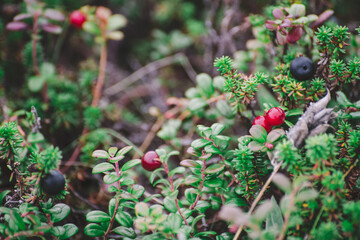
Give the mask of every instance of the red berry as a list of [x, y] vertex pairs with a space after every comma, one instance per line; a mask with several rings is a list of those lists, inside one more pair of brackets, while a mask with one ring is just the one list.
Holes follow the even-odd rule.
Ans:
[[278, 126], [282, 124], [284, 122], [285, 118], [285, 114], [283, 110], [279, 107], [273, 107], [265, 114], [265, 118], [268, 123], [272, 126]]
[[86, 23], [86, 16], [79, 10], [75, 10], [77, 11], [72, 12], [70, 16], [70, 20], [71, 24], [77, 28], [82, 28], [82, 27], [84, 23], [85, 21]]
[[141, 160], [141, 165], [142, 163], [143, 168], [149, 171], [153, 171], [161, 167], [162, 163], [159, 159], [159, 158], [158, 154], [154, 151], [147, 151], [143, 156]]
[[266, 131], [269, 132], [271, 131], [272, 127], [266, 120], [264, 116], [259, 116], [255, 118], [253, 122], [253, 125], [259, 125], [265, 128]]

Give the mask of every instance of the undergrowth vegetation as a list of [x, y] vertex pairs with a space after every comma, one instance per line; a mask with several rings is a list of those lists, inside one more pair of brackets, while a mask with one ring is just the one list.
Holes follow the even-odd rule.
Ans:
[[181, 0], [144, 1], [112, 0], [104, 6], [99, 6], [90, 1], [7, 0], [0, 4], [5, 15], [0, 18], [0, 74], [0, 185], [0, 239], [6, 239], [193, 239], [279, 239], [360, 239], [360, 27], [342, 24], [330, 7], [340, 7], [330, 2], [324, 5], [309, 1], [274, 1], [273, 5], [265, 5], [260, 1], [254, 1], [256, 13], [248, 15], [242, 10], [253, 6], [237, 1], [207, 1], [197, 2]]

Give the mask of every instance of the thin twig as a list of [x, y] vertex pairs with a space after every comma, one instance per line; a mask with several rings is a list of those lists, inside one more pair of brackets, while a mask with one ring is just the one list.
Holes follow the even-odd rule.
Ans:
[[195, 81], [196, 72], [193, 69], [190, 63], [185, 54], [180, 52], [176, 54], [150, 63], [139, 69], [117, 83], [111, 86], [104, 90], [104, 94], [108, 96], [114, 95], [126, 89], [130, 85], [141, 79], [150, 73], [159, 69], [176, 63], [180, 63], [184, 68], [186, 72], [193, 81]]
[[82, 201], [84, 202], [92, 208], [97, 210], [101, 209], [98, 206], [92, 203], [87, 199], [83, 197], [76, 191], [74, 189], [71, 185], [68, 184], [67, 187], [74, 195]]
[[[143, 142], [139, 148], [141, 152], [145, 152], [150, 145], [152, 141], [156, 135], [157, 131], [161, 128], [163, 123], [164, 123], [165, 119], [163, 117], [159, 117], [155, 123], [153, 125], [145, 138]], [[140, 157], [140, 155], [137, 151], [133, 156], [132, 159], [135, 159]]]
[[[251, 206], [247, 214], [247, 216], [250, 216], [257, 204], [261, 199], [267, 188], [271, 182], [273, 178], [280, 168], [282, 163], [283, 162], [277, 162], [279, 163], [275, 163], [274, 168], [272, 173], [264, 185], [254, 201]], [[244, 227], [244, 224], [242, 224], [238, 229], [233, 239], [233, 240], [237, 240], [239, 237]]]
[[[277, 239], [278, 240], [283, 240], [285, 236], [285, 234], [287, 230], [290, 217], [291, 213], [291, 210], [289, 209], [288, 210], [284, 216], [284, 222], [283, 227], [281, 233]], [[294, 206], [295, 202], [295, 196], [299, 188], [297, 187], [298, 188], [294, 188], [290, 196], [290, 199], [289, 208], [291, 208]]]

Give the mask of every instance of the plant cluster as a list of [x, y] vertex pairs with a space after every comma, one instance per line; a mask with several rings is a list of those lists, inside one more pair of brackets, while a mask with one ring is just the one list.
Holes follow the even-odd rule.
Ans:
[[[184, 97], [171, 97], [167, 99], [168, 110], [163, 113], [157, 108], [150, 108], [149, 112], [157, 120], [139, 148], [123, 135], [105, 125], [118, 120], [116, 107], [105, 106], [111, 94], [102, 98], [107, 66], [109, 40], [121, 40], [124, 34], [119, 29], [125, 25], [127, 18], [102, 6], [84, 6], [71, 12], [68, 20], [76, 29], [76, 33], [93, 44], [99, 52], [99, 67], [94, 67], [91, 61], [85, 63], [75, 77], [62, 73], [43, 51], [43, 37], [50, 37], [43, 32], [60, 33], [64, 27], [59, 24], [65, 20], [61, 13], [36, 1], [26, 0], [24, 12], [7, 25], [8, 31], [31, 30], [31, 44], [24, 47], [24, 63], [27, 67], [25, 84], [18, 99], [9, 102], [2, 110], [3, 115], [0, 127], [0, 154], [1, 172], [8, 172], [11, 178], [1, 182], [9, 188], [0, 193], [0, 239], [54, 238], [63, 239], [79, 236], [98, 237], [105, 239], [176, 239], [187, 240], [214, 239], [218, 240], [241, 239], [359, 239], [360, 191], [360, 108], [359, 91], [360, 66], [358, 54], [360, 44], [356, 40], [360, 32], [350, 33], [347, 27], [326, 25], [326, 20], [334, 13], [328, 10], [319, 15], [305, 15], [307, 5], [285, 1], [281, 5], [269, 6], [262, 15], [253, 15], [248, 18], [256, 39], [248, 40], [247, 51], [239, 51], [233, 59], [227, 56], [216, 58], [213, 65], [221, 75], [213, 77], [206, 73], [197, 74], [194, 79], [195, 85], [186, 90]], [[174, 29], [167, 34], [155, 30], [155, 40], [145, 47], [150, 58], [158, 59], [191, 45], [205, 23], [197, 21], [194, 2], [163, 0], [158, 6], [155, 21], [160, 25], [180, 20], [189, 35]], [[83, 197], [73, 189], [77, 181], [86, 182], [94, 178], [99, 185], [97, 197]], [[77, 170], [75, 180], [64, 176], [70, 167]], [[74, 195], [91, 208], [72, 205]], [[295, 142], [291, 134], [295, 130], [304, 137], [303, 141]], [[51, 138], [58, 135], [71, 138], [64, 143]], [[80, 214], [86, 223], [75, 222], [72, 214]], [[137, 116], [129, 114], [128, 118], [136, 123]], [[155, 136], [163, 142], [161, 146], [155, 144]], [[330, 98], [329, 108], [323, 103]], [[64, 162], [63, 155], [70, 159]], [[317, 111], [311, 115], [308, 110]]]

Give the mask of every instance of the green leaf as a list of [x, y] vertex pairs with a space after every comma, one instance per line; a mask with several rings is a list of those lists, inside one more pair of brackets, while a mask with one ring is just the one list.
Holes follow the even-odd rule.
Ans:
[[144, 203], [148, 202], [153, 199], [155, 198], [162, 197], [162, 195], [160, 194], [153, 194], [155, 195], [151, 195], [147, 197], [143, 200]]
[[102, 211], [98, 210], [96, 210], [89, 212], [86, 216], [86, 220], [90, 222], [93, 222], [98, 223], [103, 222], [110, 221], [110, 216], [106, 213]]
[[208, 74], [204, 73], [200, 73], [202, 74], [198, 74], [196, 78], [197, 85], [202, 91], [207, 98], [210, 98], [214, 92], [215, 91], [214, 86], [213, 86], [211, 77]]
[[88, 236], [93, 237], [99, 237], [104, 235], [106, 230], [105, 230], [100, 226], [99, 225], [94, 223], [92, 223], [88, 224], [84, 229], [84, 233]]
[[336, 92], [337, 97], [336, 99], [340, 106], [345, 107], [352, 106], [353, 104], [349, 101], [347, 97], [343, 92], [339, 91]]
[[221, 91], [222, 92], [224, 92], [225, 83], [226, 81], [224, 77], [220, 76], [217, 76], [213, 78], [213, 83], [214, 87]]
[[54, 236], [58, 237], [63, 235], [64, 233], [65, 235], [65, 228], [61, 226], [53, 226], [50, 231]]
[[133, 159], [135, 160], [131, 160], [127, 162], [122, 166], [121, 171], [123, 172], [128, 170], [140, 164], [141, 162], [141, 160], [139, 159]]
[[208, 105], [207, 104], [206, 100], [205, 100], [201, 98], [194, 98], [190, 100], [188, 107], [190, 111], [195, 112], [202, 108], [203, 108]]
[[53, 222], [58, 222], [62, 220], [68, 216], [70, 212], [70, 207], [65, 204], [61, 203], [60, 203], [58, 204], [57, 204], [50, 209], [46, 210], [46, 211], [50, 213], [52, 223]]
[[153, 183], [153, 186], [155, 186], [159, 184], [163, 184], [167, 187], [170, 188], [170, 184], [168, 180], [166, 179], [162, 179], [164, 178], [160, 179]]
[[167, 152], [163, 149], [156, 149], [155, 151], [158, 155], [160, 159], [161, 162], [165, 162], [166, 161], [168, 157]]
[[19, 230], [25, 230], [26, 228], [25, 222], [23, 220], [19, 213], [15, 210], [11, 210], [10, 214], [9, 227], [14, 230], [16, 231]]
[[194, 229], [196, 225], [196, 223], [204, 217], [206, 216], [203, 214], [201, 214], [196, 217], [195, 218], [191, 224], [192, 229]]
[[199, 149], [211, 144], [212, 144], [212, 142], [208, 140], [204, 139], [198, 139], [194, 140], [191, 144], [191, 148], [192, 147], [195, 149]]
[[133, 238], [132, 239], [136, 237], [136, 233], [135, 232], [132, 228], [128, 228], [123, 226], [119, 226], [112, 230], [116, 233], [129, 238]]
[[226, 127], [222, 124], [218, 123], [214, 123], [211, 127], [212, 131], [212, 135], [219, 135], [225, 128]]
[[193, 88], [189, 88], [187, 91], [186, 89], [185, 96], [190, 99], [195, 98], [200, 98], [201, 96], [201, 95], [200, 91], [196, 88], [192, 87]]
[[102, 173], [110, 170], [114, 170], [115, 169], [113, 165], [109, 163], [105, 162], [98, 164], [93, 168], [92, 172], [93, 174]]
[[64, 234], [63, 234], [58, 238], [61, 239], [66, 239], [71, 237], [75, 235], [78, 231], [78, 227], [75, 225], [71, 223], [63, 225], [63, 227], [65, 230]]
[[289, 10], [289, 13], [295, 17], [293, 18], [296, 18], [301, 17], [305, 15], [305, 6], [302, 4], [292, 4]]
[[218, 187], [222, 187], [223, 185], [223, 179], [219, 178], [215, 178], [213, 179], [205, 180], [204, 185], [206, 187], [213, 188]]
[[12, 191], [10, 190], [5, 190], [1, 192], [0, 195], [0, 204], [1, 206], [2, 202], [6, 195], [7, 195]]
[[175, 199], [168, 196], [166, 198], [165, 196], [164, 203], [164, 207], [170, 212], [175, 213], [177, 211], [177, 207], [175, 201]]
[[195, 202], [196, 198], [197, 195], [199, 191], [198, 190], [198, 189], [193, 188], [189, 188], [185, 190], [185, 197], [187, 201], [191, 204]]
[[132, 216], [128, 213], [123, 211], [119, 211], [115, 216], [116, 221], [122, 226], [127, 227], [132, 227], [133, 225], [133, 221]]
[[114, 163], [118, 162], [123, 159], [124, 159], [125, 156], [121, 155], [120, 156], [112, 157], [109, 159], [109, 162]]
[[200, 232], [194, 235], [196, 237], [205, 236], [214, 235], [217, 233], [214, 231], [203, 231], [205, 232]]
[[292, 109], [287, 111], [286, 113], [286, 117], [295, 116], [299, 116], [303, 114], [303, 110], [298, 108], [294, 109]]
[[116, 156], [124, 155], [130, 151], [130, 149], [131, 151], [133, 147], [131, 146], [127, 146], [121, 149], [117, 152]]
[[108, 152], [110, 156], [110, 157], [114, 157], [118, 150], [118, 148], [116, 147], [110, 147], [108, 150]]
[[204, 213], [207, 208], [208, 210], [211, 206], [211, 204], [209, 202], [201, 200], [199, 200], [196, 205], [195, 209], [198, 210], [202, 213]]
[[44, 62], [44, 64], [43, 62], [40, 68], [41, 75], [45, 77], [46, 78], [50, 77], [54, 75], [55, 75], [55, 71], [56, 71], [54, 64], [48, 62]]
[[117, 175], [115, 172], [111, 172], [113, 173], [108, 174], [103, 177], [103, 180], [105, 184], [111, 184], [118, 181], [119, 179], [120, 181], [120, 177], [118, 176]]
[[107, 159], [110, 158], [109, 154], [104, 150], [96, 150], [92, 153], [92, 157], [103, 159]]
[[283, 191], [288, 194], [290, 194], [292, 191], [292, 185], [289, 179], [284, 175], [280, 173], [277, 173], [273, 178], [273, 180], [272, 181]]
[[108, 207], [109, 215], [112, 216], [113, 216], [115, 209], [116, 204], [116, 200], [117, 199], [113, 198], [109, 201]]
[[213, 164], [209, 166], [209, 167], [205, 169], [205, 174], [211, 174], [220, 172], [224, 169], [224, 165], [222, 165], [218, 163], [217, 164]]
[[135, 210], [137, 215], [144, 216], [149, 216], [149, 208], [147, 204], [143, 202], [139, 202], [141, 203], [137, 203], [135, 206]]
[[45, 77], [44, 77], [40, 75], [38, 76], [32, 76], [28, 81], [28, 87], [31, 92], [38, 92], [42, 89], [45, 82]]
[[312, 189], [307, 189], [305, 190], [304, 190], [298, 193], [295, 199], [297, 203], [298, 202], [302, 202], [310, 200], [317, 198], [318, 194], [319, 195], [317, 191]]
[[280, 104], [276, 99], [264, 86], [260, 86], [258, 89], [257, 98], [258, 99], [260, 108], [264, 111], [266, 108], [266, 106], [272, 107], [276, 107], [281, 105]]
[[256, 140], [261, 143], [265, 143], [267, 135], [265, 128], [259, 125], [253, 125], [250, 129], [249, 131], [252, 137]]
[[112, 31], [123, 27], [125, 26], [127, 22], [126, 18], [122, 15], [118, 14], [114, 14], [108, 18], [107, 29], [108, 31]]
[[185, 178], [185, 182], [183, 182], [187, 185], [190, 185], [201, 181], [201, 178], [197, 177], [193, 175], [190, 175]]
[[277, 229], [282, 229], [283, 227], [283, 223], [284, 223], [281, 210], [274, 197], [272, 197], [271, 200], [273, 204], [273, 206], [266, 218], [265, 223], [266, 221], [266, 230]]
[[45, 137], [44, 139], [43, 133], [42, 135], [40, 132], [35, 132], [28, 135], [28, 142], [31, 143], [39, 143], [43, 141], [44, 141]]
[[186, 169], [183, 167], [178, 167], [174, 169], [169, 172], [168, 176], [171, 177], [175, 175], [176, 174], [181, 174], [185, 173]]
[[225, 150], [229, 145], [230, 137], [221, 135], [219, 135], [214, 138], [214, 144], [219, 147], [220, 150]]
[[173, 213], [172, 213], [168, 215], [167, 220], [168, 225], [170, 229], [177, 230], [181, 227], [182, 223], [182, 221], [183, 221], [181, 216], [177, 214]]
[[222, 153], [218, 148], [213, 145], [209, 145], [205, 147], [204, 150], [206, 153], [218, 154], [222, 154]]
[[101, 35], [101, 31], [100, 29], [95, 22], [86, 21], [83, 25], [83, 29], [88, 32], [95, 35]]
[[135, 185], [130, 189], [129, 193], [133, 195], [134, 197], [138, 199], [144, 194], [145, 190], [145, 188], [143, 186], [139, 185], [135, 184], [137, 185]]
[[232, 107], [231, 107], [227, 101], [223, 100], [219, 100], [218, 102], [217, 100], [216, 106], [217, 110], [221, 113], [221, 115], [227, 118], [227, 119], [231, 119], [235, 117], [236, 113]]

